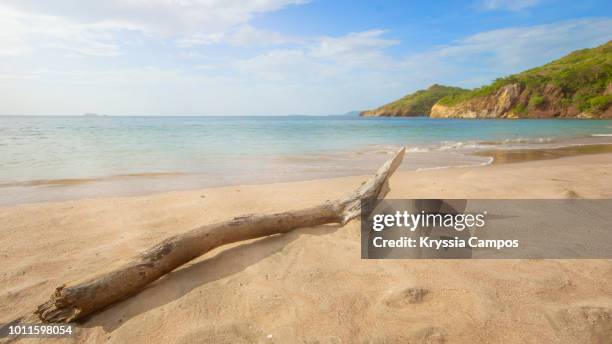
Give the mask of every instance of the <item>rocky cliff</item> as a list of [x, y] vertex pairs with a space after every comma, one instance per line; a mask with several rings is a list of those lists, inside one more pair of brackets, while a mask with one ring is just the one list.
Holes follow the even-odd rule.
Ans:
[[438, 118], [612, 118], [612, 41], [598, 47], [576, 51], [560, 59], [540, 67], [497, 80], [490, 85], [461, 94], [446, 96], [438, 101], [432, 108], [430, 116]]

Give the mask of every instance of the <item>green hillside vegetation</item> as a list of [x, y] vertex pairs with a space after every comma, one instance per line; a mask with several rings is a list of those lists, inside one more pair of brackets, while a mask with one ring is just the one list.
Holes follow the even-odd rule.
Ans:
[[374, 110], [365, 111], [360, 114], [363, 116], [428, 116], [433, 105], [445, 96], [456, 96], [467, 92], [467, 90], [457, 87], [452, 87], [434, 84], [426, 90], [419, 90], [400, 99], [380, 107]]
[[564, 108], [572, 106], [580, 111], [603, 112], [612, 104], [612, 95], [606, 89], [612, 80], [612, 41], [605, 44], [595, 48], [575, 51], [562, 58], [539, 67], [517, 74], [498, 79], [489, 85], [466, 92], [447, 95], [438, 102], [442, 105], [451, 106], [476, 98], [492, 95], [502, 87], [511, 84], [519, 84], [524, 89], [523, 93], [527, 95], [528, 99], [526, 104], [521, 104], [519, 109], [513, 110], [519, 113], [523, 113], [530, 109], [536, 108], [546, 100], [545, 94], [550, 92], [552, 84], [553, 88], [560, 91], [560, 95], [555, 96], [555, 101], [560, 101], [560, 105]]

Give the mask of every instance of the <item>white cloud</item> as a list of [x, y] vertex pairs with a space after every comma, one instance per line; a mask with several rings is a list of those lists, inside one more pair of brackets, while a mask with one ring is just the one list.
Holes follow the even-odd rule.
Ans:
[[112, 21], [119, 23], [126, 23], [149, 34], [159, 34], [167, 36], [175, 36], [194, 33], [223, 31], [241, 24], [247, 23], [254, 15], [277, 10], [291, 4], [303, 4], [305, 0], [119, 0], [97, 1], [67, 0], [42, 1], [36, 0], [3, 0], [4, 4], [28, 13], [50, 15], [64, 18], [71, 21], [93, 23]]
[[0, 44], [3, 48], [0, 55], [21, 55], [41, 47], [62, 50], [71, 53], [96, 56], [117, 56], [121, 54], [117, 45], [109, 34], [109, 30], [115, 30], [119, 27], [108, 22], [87, 24], [69, 22], [62, 18], [46, 15], [28, 14], [5, 7], [0, 6], [0, 27], [3, 31], [0, 35]]
[[29, 51], [28, 46], [24, 40], [24, 36], [27, 32], [27, 27], [21, 23], [19, 19], [13, 12], [0, 7], [0, 46], [2, 47], [0, 50], [0, 56], [6, 56], [21, 55]]
[[208, 57], [207, 55], [198, 51], [192, 50], [181, 50], [175, 55], [178, 57], [184, 59], [203, 59]]
[[223, 39], [224, 35], [222, 32], [216, 32], [214, 33], [203, 33], [190, 35], [179, 39], [178, 38], [177, 45], [182, 48], [191, 48], [195, 46], [202, 45], [207, 45], [219, 43]]
[[279, 82], [284, 81], [296, 83], [306, 83], [314, 80], [321, 81], [327, 78], [340, 77], [358, 68], [362, 74], [368, 74], [371, 70], [383, 69], [394, 62], [384, 52], [385, 48], [399, 44], [398, 40], [382, 38], [386, 31], [382, 30], [370, 30], [368, 31], [350, 33], [346, 35], [337, 37], [321, 37], [289, 49], [274, 49], [251, 58], [235, 61], [234, 65], [245, 75], [256, 76], [264, 80]]
[[227, 42], [233, 45], [239, 46], [256, 45], [260, 45], [264, 46], [269, 45], [278, 45], [290, 43], [298, 43], [300, 40], [288, 37], [279, 33], [266, 30], [258, 29], [250, 25], [242, 25], [232, 32], [227, 38]]
[[431, 53], [435, 58], [449, 60], [453, 59], [478, 61], [480, 65], [490, 64], [500, 71], [515, 71], [539, 65], [568, 53], [573, 50], [604, 43], [612, 36], [612, 19], [606, 18], [595, 18], [564, 21], [551, 24], [500, 29], [480, 33], [464, 38], [446, 46], [441, 47]]
[[493, 10], [501, 10], [518, 11], [533, 7], [539, 4], [542, 0], [486, 0], [481, 3], [481, 8], [488, 11]]
[[3, 48], [0, 55], [20, 55], [38, 48], [50, 47], [65, 50], [75, 54], [103, 56], [116, 56], [120, 54], [118, 33], [126, 31], [137, 32], [147, 37], [163, 37], [177, 40], [178, 46], [187, 48], [199, 45], [214, 44], [226, 39], [232, 44], [241, 45], [262, 42], [273, 44], [283, 41], [281, 35], [270, 32], [258, 30], [247, 24], [255, 15], [280, 9], [288, 5], [305, 3], [303, 0], [130, 0], [89, 1], [73, 0], [39, 1], [35, 0], [4, 0], [0, 6], [0, 43]]
[[288, 49], [284, 50], [276, 49], [250, 58], [237, 60], [233, 61], [229, 68], [235, 68], [245, 78], [249, 79], [249, 82], [254, 79], [263, 82], [272, 82], [274, 83], [299, 81], [302, 77], [303, 73], [308, 73], [313, 77], [313, 67], [316, 67], [314, 61], [309, 61], [303, 51], [298, 49]]
[[202, 46], [221, 43], [227, 43], [234, 46], [261, 46], [280, 45], [290, 43], [300, 43], [299, 39], [287, 37], [276, 32], [266, 30], [258, 29], [248, 24], [244, 24], [225, 32], [219, 32], [204, 34], [203, 33], [188, 35], [181, 38], [177, 41], [178, 46], [182, 48], [192, 48], [196, 46]]
[[319, 44], [314, 50], [314, 54], [321, 57], [337, 57], [359, 53], [370, 50], [376, 50], [399, 44], [400, 40], [385, 39], [381, 37], [387, 31], [376, 29], [362, 32], [354, 32], [344, 36], [338, 37], [325, 37], [321, 38]]
[[362, 32], [351, 33], [341, 37], [323, 37], [311, 51], [311, 56], [319, 58], [340, 61], [345, 64], [364, 64], [376, 61], [381, 62], [381, 58], [384, 58], [383, 49], [400, 43], [399, 40], [381, 38], [387, 31], [376, 29]]

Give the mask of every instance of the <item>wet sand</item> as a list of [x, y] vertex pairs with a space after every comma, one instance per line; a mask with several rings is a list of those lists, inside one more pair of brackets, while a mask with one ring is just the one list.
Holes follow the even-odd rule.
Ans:
[[113, 180], [126, 181], [133, 178], [150, 178], [171, 177], [175, 177], [185, 175], [185, 173], [175, 172], [154, 172], [150, 173], [139, 173], [125, 174], [100, 178], [77, 178], [55, 179], [44, 179], [19, 182], [0, 183], [0, 188], [9, 187], [21, 187], [44, 186], [62, 187], [63, 186], [72, 186], [109, 180]]
[[[606, 343], [612, 336], [612, 260], [360, 260], [360, 222], [353, 221], [344, 226], [321, 226], [218, 248], [171, 273], [133, 297], [88, 318], [79, 325], [79, 335], [61, 342], [150, 343], [291, 343], [295, 342], [322, 343]], [[347, 194], [368, 178], [361, 176], [298, 182], [236, 186], [161, 193], [132, 197], [114, 197], [0, 207], [0, 256], [3, 262], [0, 274], [0, 324], [29, 313], [63, 283], [96, 274], [129, 260], [133, 255], [167, 237], [206, 224], [249, 213], [274, 212], [310, 206]], [[389, 198], [610, 198], [612, 194], [612, 154], [592, 154], [564, 158], [469, 168], [453, 168], [423, 171], [399, 171], [391, 178]]]
[[612, 144], [601, 144], [597, 145], [581, 145], [556, 148], [543, 148], [504, 150], [488, 150], [475, 153], [474, 155], [486, 157], [492, 157], [495, 164], [504, 163], [512, 163], [532, 161], [541, 160], [556, 159], [564, 157], [593, 154], [612, 153]]

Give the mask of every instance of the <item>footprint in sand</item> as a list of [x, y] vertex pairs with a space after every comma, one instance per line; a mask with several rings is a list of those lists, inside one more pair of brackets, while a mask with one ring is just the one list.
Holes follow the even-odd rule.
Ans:
[[566, 308], [560, 309], [552, 313], [549, 317], [551, 324], [557, 331], [561, 338], [586, 344], [601, 344], [612, 343], [612, 308], [596, 306], [574, 306]]
[[569, 190], [569, 189], [565, 191], [563, 195], [564, 195], [564, 198], [568, 199], [572, 199], [581, 198], [581, 197], [578, 193], [573, 190]]
[[388, 306], [394, 308], [402, 308], [412, 304], [415, 304], [423, 302], [424, 296], [428, 294], [428, 290], [423, 288], [415, 287], [410, 287], [390, 292], [387, 296], [383, 298], [383, 302]]
[[176, 342], [182, 344], [196, 344], [231, 343], [245, 343], [243, 344], [258, 342], [262, 341], [263, 334], [259, 331], [254, 330], [247, 323], [233, 323], [217, 326], [209, 325], [189, 331]]
[[432, 344], [442, 344], [446, 342], [446, 337], [444, 329], [439, 327], [429, 326], [417, 330], [413, 332], [413, 333], [410, 337], [409, 343]]

